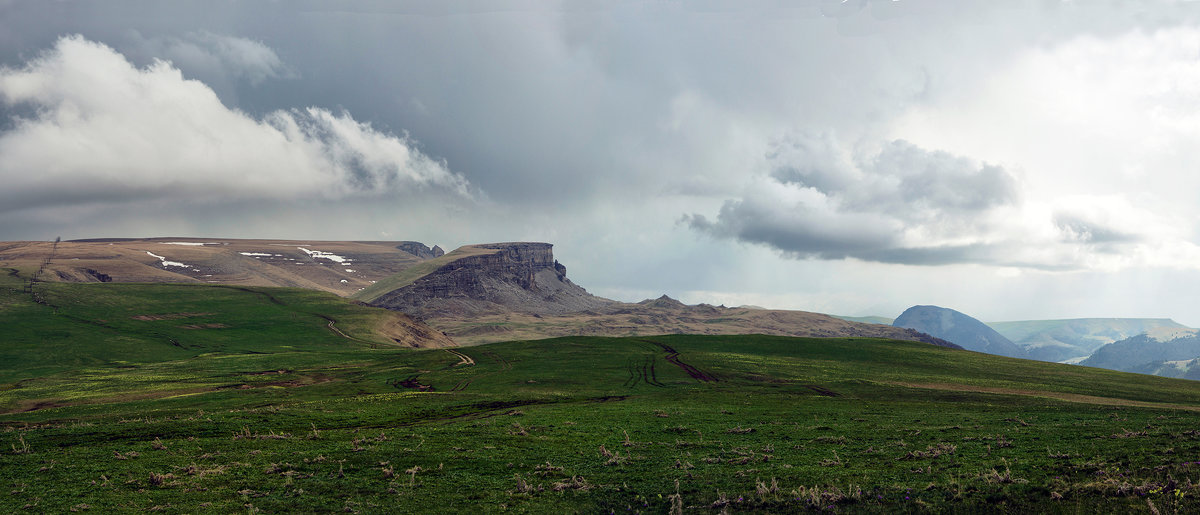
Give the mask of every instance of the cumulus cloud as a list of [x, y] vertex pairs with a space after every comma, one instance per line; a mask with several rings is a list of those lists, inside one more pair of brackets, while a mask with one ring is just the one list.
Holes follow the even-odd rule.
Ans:
[[793, 256], [826, 259], [856, 258], [871, 261], [914, 264], [940, 264], [978, 261], [987, 257], [994, 248], [999, 215], [1020, 202], [1016, 178], [1003, 168], [939, 151], [930, 151], [901, 140], [885, 143], [876, 149], [846, 150], [828, 133], [791, 135], [776, 142], [767, 156], [768, 171], [739, 199], [726, 201], [713, 221], [697, 213], [683, 218], [691, 228], [715, 236], [771, 246]]
[[406, 135], [392, 135], [355, 120], [351, 115], [313, 107], [275, 111], [258, 118], [225, 106], [207, 84], [186, 78], [173, 64], [161, 60], [139, 69], [112, 48], [77, 36], [60, 38], [53, 48], [18, 68], [0, 68], [0, 98], [6, 105], [31, 107], [30, 114], [10, 121], [12, 128], [0, 134], [0, 178], [6, 186], [0, 191], [0, 211], [81, 202], [126, 202], [150, 198], [213, 200], [378, 197], [416, 190], [438, 192], [461, 199], [473, 196], [469, 182], [440, 162], [421, 153]]
[[841, 260], [849, 258], [870, 262], [916, 265], [976, 264], [1045, 270], [1118, 270], [1133, 266], [1196, 268], [1200, 260], [1200, 247], [1188, 240], [1189, 222], [1117, 194], [1066, 194], [1050, 198], [1029, 199], [1022, 181], [1005, 168], [947, 152], [927, 149], [902, 140], [847, 148], [829, 133], [792, 134], [775, 142], [764, 158], [764, 169], [737, 198], [725, 201], [713, 220], [703, 214], [688, 214], [681, 219], [688, 228], [715, 237], [762, 245], [799, 259]]

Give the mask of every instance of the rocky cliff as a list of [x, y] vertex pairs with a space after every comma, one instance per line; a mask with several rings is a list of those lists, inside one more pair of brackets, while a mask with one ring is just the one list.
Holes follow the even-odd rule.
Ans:
[[395, 247], [399, 250], [406, 252], [422, 259], [431, 259], [443, 256], [445, 253], [440, 247], [436, 245], [431, 248], [422, 243], [413, 241], [404, 241]]
[[560, 314], [583, 311], [609, 305], [612, 301], [593, 296], [566, 278], [566, 268], [554, 259], [551, 243], [513, 242], [474, 245], [459, 258], [451, 260], [410, 283], [375, 298], [371, 304], [408, 313], [423, 318], [501, 313]]

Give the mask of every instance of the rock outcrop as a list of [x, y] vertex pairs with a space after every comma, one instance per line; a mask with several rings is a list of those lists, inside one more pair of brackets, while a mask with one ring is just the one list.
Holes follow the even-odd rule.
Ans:
[[440, 247], [436, 245], [431, 248], [422, 243], [414, 241], [404, 241], [396, 246], [397, 249], [408, 253], [422, 259], [431, 259], [443, 256], [445, 253]]
[[566, 268], [554, 259], [551, 243], [513, 242], [473, 245], [470, 253], [447, 263], [404, 286], [375, 298], [371, 304], [408, 313], [422, 318], [503, 313], [560, 314], [579, 312], [608, 305], [613, 301], [593, 296], [566, 278]]

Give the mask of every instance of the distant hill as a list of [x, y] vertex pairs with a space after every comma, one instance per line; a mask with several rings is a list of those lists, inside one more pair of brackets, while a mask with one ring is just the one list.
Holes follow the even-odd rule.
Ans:
[[851, 316], [829, 315], [842, 320], [862, 323], [888, 325], [892, 325], [895, 319], [881, 316], [865, 316], [855, 317]]
[[982, 322], [955, 310], [936, 306], [913, 306], [896, 318], [892, 325], [899, 327], [910, 328], [949, 341], [969, 350], [1011, 357], [1028, 358], [1027, 352]]
[[[1090, 357], [1080, 362], [1080, 365], [1126, 371], [1147, 373], [1166, 372], [1170, 375], [1169, 367], [1165, 368], [1167, 362], [1177, 362], [1193, 360], [1200, 356], [1200, 334], [1193, 333], [1162, 340], [1146, 334], [1139, 335], [1105, 345], [1096, 350]], [[1183, 373], [1188, 372], [1185, 366]], [[1176, 369], [1181, 367], [1170, 365]]]
[[1191, 329], [1170, 319], [1130, 318], [1084, 318], [1080, 319], [991, 322], [987, 324], [998, 332], [1026, 350], [1032, 359], [1058, 362], [1088, 356], [1104, 345], [1140, 334], [1150, 332], [1157, 334], [1186, 331]]
[[669, 334], [745, 335], [754, 334], [832, 338], [837, 337], [860, 337], [915, 341], [951, 348], [960, 348], [954, 344], [913, 329], [848, 321], [822, 314], [801, 311], [738, 307], [732, 308], [704, 304], [688, 305], [664, 295], [656, 299], [649, 299], [636, 303], [612, 303], [601, 308], [557, 315], [543, 315], [511, 312], [502, 314], [466, 316], [449, 316], [427, 319], [429, 324], [445, 332], [460, 344], [471, 345], [520, 339], [529, 340], [572, 335], [605, 336], [643, 336]]
[[1158, 361], [1144, 364], [1129, 370], [1132, 372], [1166, 377], [1179, 378], [1193, 380], [1200, 380], [1200, 358], [1195, 359], [1170, 361]]
[[376, 242], [224, 239], [175, 237], [138, 239], [122, 238], [52, 242], [0, 242], [0, 267], [12, 268], [20, 277], [49, 282], [171, 283], [247, 286], [283, 286], [326, 291], [416, 317], [393, 341], [422, 346], [452, 345], [452, 341], [427, 343], [444, 335], [422, 334], [422, 320], [438, 332], [445, 331], [459, 343], [470, 344], [576, 335], [616, 336], [675, 334], [760, 334], [819, 337], [866, 337], [916, 341], [953, 347], [951, 343], [916, 330], [839, 319], [815, 313], [746, 307], [732, 308], [702, 304], [690, 306], [666, 296], [637, 303], [623, 303], [595, 296], [566, 278], [566, 267], [554, 259], [550, 243], [518, 242], [467, 245], [450, 252], [413, 241]]
[[319, 290], [347, 296], [424, 261], [416, 252], [429, 257], [441, 253], [440, 247], [431, 249], [414, 242], [284, 240], [170, 237], [166, 238], [119, 238], [64, 241], [56, 244], [51, 242], [0, 242], [0, 266], [18, 270], [41, 281], [66, 282], [181, 283], [292, 287]]

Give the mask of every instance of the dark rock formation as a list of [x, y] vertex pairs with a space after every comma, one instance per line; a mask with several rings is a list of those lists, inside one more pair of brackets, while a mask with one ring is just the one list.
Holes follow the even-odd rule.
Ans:
[[88, 268], [83, 271], [90, 276], [95, 278], [98, 282], [112, 282], [112, 278], [110, 275]]
[[447, 263], [410, 284], [380, 296], [372, 304], [426, 318], [441, 316], [469, 315], [512, 312], [536, 314], [562, 314], [578, 312], [609, 305], [612, 301], [593, 296], [566, 278], [566, 268], [554, 259], [550, 243], [515, 242], [474, 245], [475, 249], [489, 249], [497, 252], [469, 255]]
[[978, 320], [955, 310], [934, 306], [914, 306], [908, 309], [893, 322], [893, 326], [913, 329], [958, 345], [967, 350], [1020, 358], [1028, 358], [1026, 351]]
[[438, 246], [428, 247], [422, 243], [413, 241], [405, 241], [396, 246], [396, 248], [403, 251], [423, 259], [430, 259], [440, 257], [444, 255], [444, 251]]

